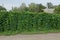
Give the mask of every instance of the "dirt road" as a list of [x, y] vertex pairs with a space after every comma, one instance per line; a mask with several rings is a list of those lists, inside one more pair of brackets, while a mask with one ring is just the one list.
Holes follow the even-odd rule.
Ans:
[[0, 36], [0, 40], [60, 40], [60, 33], [51, 33], [49, 34], [40, 34], [28, 35], [20, 35], [8, 36]]

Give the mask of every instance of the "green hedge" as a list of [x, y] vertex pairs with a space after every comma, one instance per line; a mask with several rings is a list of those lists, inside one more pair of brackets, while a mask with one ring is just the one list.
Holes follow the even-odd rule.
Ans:
[[6, 12], [0, 12], [0, 32], [3, 32], [8, 31], [6, 32], [11, 31], [11, 32], [16, 31], [21, 32], [30, 31], [28, 32], [33, 31], [40, 31], [49, 30], [56, 29], [60, 29], [60, 15], [56, 14], [52, 14], [44, 13], [35, 13], [35, 14], [31, 12], [29, 13], [30, 12], [20, 13]]

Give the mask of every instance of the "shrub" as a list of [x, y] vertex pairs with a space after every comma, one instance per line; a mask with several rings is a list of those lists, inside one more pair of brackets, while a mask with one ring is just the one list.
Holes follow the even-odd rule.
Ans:
[[0, 13], [0, 32], [3, 32], [8, 31], [6, 32], [12, 31], [10, 32], [16, 31], [21, 32], [30, 31], [28, 32], [33, 31], [40, 31], [49, 30], [56, 29], [60, 29], [60, 15], [56, 14], [54, 14], [42, 13], [36, 14], [35, 12], [35, 14], [31, 12], [27, 12], [27, 14], [25, 11], [25, 15], [23, 12], [22, 14], [20, 13], [7, 12], [5, 13]]

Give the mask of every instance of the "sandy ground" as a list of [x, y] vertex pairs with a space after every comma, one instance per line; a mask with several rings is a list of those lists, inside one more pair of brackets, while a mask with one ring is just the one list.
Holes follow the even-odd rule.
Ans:
[[40, 34], [28, 35], [20, 35], [20, 34], [12, 36], [0, 36], [0, 40], [60, 40], [60, 33], [52, 33], [48, 34]]

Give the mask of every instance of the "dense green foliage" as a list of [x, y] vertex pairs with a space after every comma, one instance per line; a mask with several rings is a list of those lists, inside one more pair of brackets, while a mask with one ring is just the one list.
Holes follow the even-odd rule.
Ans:
[[42, 31], [47, 30], [45, 31], [51, 30], [55, 30], [56, 28], [56, 30], [60, 29], [60, 15], [56, 14], [51, 14], [45, 13], [41, 13], [35, 14], [37, 13], [34, 14], [31, 12], [20, 13], [8, 12], [0, 12], [0, 33], [3, 32], [9, 32], [7, 33], [12, 32], [17, 32], [15, 31], [22, 33], [20, 32], [25, 32], [38, 31]]

